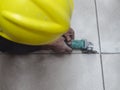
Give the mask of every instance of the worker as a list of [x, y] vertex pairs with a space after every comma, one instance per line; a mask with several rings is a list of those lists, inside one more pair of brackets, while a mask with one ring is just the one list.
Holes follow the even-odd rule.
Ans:
[[69, 46], [71, 42], [74, 38], [74, 31], [71, 27], [70, 29], [70, 21], [72, 16], [73, 6], [73, 1], [71, 0], [53, 0], [53, 3], [52, 0], [7, 0], [0, 0], [0, 49], [2, 52], [15, 53], [25, 53], [32, 52], [37, 50], [41, 50], [48, 49], [55, 51], [53, 52], [62, 53], [70, 53], [73, 51], [72, 50]]

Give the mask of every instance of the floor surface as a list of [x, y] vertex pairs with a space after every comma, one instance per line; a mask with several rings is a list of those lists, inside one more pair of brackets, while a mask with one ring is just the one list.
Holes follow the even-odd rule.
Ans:
[[120, 90], [120, 85], [119, 87], [120, 79], [120, 70], [119, 72], [120, 64], [120, 34], [119, 36], [120, 28], [120, 1], [118, 0], [74, 0], [75, 4], [75, 10], [74, 10], [72, 19], [71, 24], [72, 27], [75, 31], [76, 35], [76, 39], [87, 39], [92, 42], [93, 42], [95, 46], [95, 50], [97, 50], [99, 54], [82, 54], [81, 51], [75, 51], [74, 50], [72, 54], [64, 54], [66, 55], [56, 54], [46, 53], [43, 54], [39, 52], [35, 53], [32, 53], [28, 55], [9, 55], [1, 53], [0, 54], [0, 90]]

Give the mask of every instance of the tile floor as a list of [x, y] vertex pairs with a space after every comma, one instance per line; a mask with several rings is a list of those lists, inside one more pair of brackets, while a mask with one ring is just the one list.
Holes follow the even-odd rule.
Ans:
[[83, 54], [82, 55], [80, 51], [74, 51], [72, 55], [67, 54], [63, 55], [55, 54], [50, 54], [34, 53], [27, 55], [8, 55], [1, 53], [0, 56], [0, 90], [120, 90], [120, 85], [119, 87], [120, 79], [120, 73], [119, 69], [120, 65], [120, 38], [119, 34], [120, 22], [119, 20], [120, 16], [120, 1], [118, 0], [75, 0], [75, 9], [73, 15], [72, 22], [72, 26], [75, 30], [76, 34], [76, 39], [80, 39], [83, 38], [88, 39], [88, 40], [93, 42], [95, 46], [95, 49], [100, 53], [98, 54]]

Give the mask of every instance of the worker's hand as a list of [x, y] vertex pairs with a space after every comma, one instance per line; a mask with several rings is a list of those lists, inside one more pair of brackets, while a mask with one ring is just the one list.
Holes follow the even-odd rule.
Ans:
[[75, 34], [73, 29], [71, 27], [68, 32], [63, 35], [64, 39], [65, 37], [65, 42], [69, 45], [70, 45], [72, 40], [74, 40], [74, 38]]
[[64, 37], [60, 37], [60, 38], [51, 44], [51, 48], [54, 52], [59, 53], [71, 53], [72, 51], [72, 50], [65, 42], [65, 38]]
[[69, 31], [62, 36], [57, 40], [51, 44], [50, 45], [52, 50], [57, 53], [71, 53], [72, 52], [72, 48], [69, 47], [71, 43], [71, 42], [74, 38], [74, 32], [72, 28], [70, 28]]

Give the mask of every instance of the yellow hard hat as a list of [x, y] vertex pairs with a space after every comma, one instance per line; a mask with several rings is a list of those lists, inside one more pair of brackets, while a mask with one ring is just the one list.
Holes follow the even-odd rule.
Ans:
[[0, 28], [1, 28], [0, 32], [0, 36], [1, 36], [7, 39], [18, 43], [30, 45], [42, 45], [47, 44], [52, 42], [58, 38], [63, 34], [68, 31], [68, 30], [70, 26], [70, 21], [73, 8], [73, 1], [71, 0], [0, 0]]

